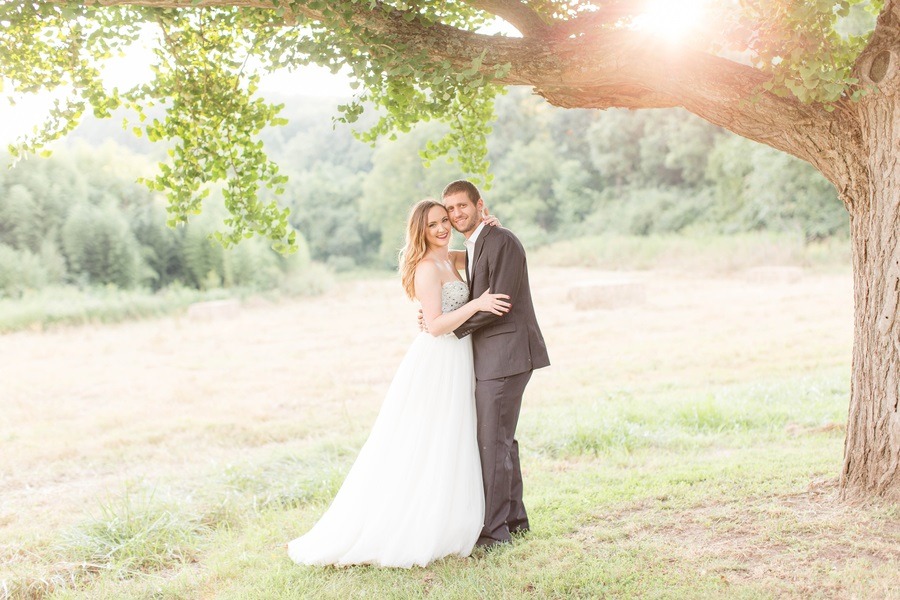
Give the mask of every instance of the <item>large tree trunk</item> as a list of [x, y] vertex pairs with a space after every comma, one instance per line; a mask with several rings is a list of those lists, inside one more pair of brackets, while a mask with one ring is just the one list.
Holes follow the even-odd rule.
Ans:
[[868, 149], [869, 188], [864, 201], [858, 201], [852, 210], [851, 221], [855, 291], [855, 335], [850, 403], [841, 482], [842, 496], [849, 498], [877, 495], [900, 499], [900, 349], [900, 320], [898, 314], [900, 295], [900, 147], [897, 140], [900, 129], [900, 107], [896, 93], [863, 101], [860, 110], [864, 144]]

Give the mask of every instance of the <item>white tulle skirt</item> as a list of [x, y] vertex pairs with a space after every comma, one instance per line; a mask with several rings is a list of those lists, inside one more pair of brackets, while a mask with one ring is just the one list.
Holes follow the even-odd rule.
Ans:
[[388, 567], [422, 566], [448, 555], [469, 556], [483, 526], [484, 503], [480, 465], [477, 443], [472, 350], [470, 336], [461, 340], [452, 335], [437, 337], [424, 333], [418, 335], [399, 366], [369, 437], [328, 510], [309, 532], [289, 543], [289, 556], [295, 563], [314, 565], [370, 564]]

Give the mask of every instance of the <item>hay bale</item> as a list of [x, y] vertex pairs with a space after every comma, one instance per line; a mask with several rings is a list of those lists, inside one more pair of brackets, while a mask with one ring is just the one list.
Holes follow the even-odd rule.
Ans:
[[762, 266], [748, 269], [745, 273], [744, 278], [753, 283], [794, 283], [800, 280], [803, 276], [803, 269], [799, 267], [783, 266]]
[[188, 319], [196, 320], [210, 320], [233, 317], [238, 314], [239, 304], [237, 300], [230, 299], [228, 300], [222, 300], [199, 302], [189, 305], [187, 312]]
[[585, 310], [597, 308], [614, 309], [640, 305], [646, 302], [646, 291], [645, 286], [642, 282], [634, 281], [615, 281], [611, 282], [587, 282], [574, 285], [569, 291], [567, 300], [574, 302], [576, 310]]

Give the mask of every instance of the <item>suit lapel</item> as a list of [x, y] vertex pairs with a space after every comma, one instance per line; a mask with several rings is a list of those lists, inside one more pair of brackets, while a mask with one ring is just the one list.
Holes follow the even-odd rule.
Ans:
[[485, 226], [479, 235], [474, 247], [472, 263], [472, 276], [469, 282], [470, 293], [470, 297], [472, 297], [474, 293], [474, 289], [475, 271], [478, 263], [478, 259], [483, 249], [485, 238], [491, 233], [492, 227], [488, 226]]
[[474, 265], [470, 275], [469, 265], [470, 261], [468, 252], [466, 252], [466, 273], [467, 281], [469, 289], [469, 294], [470, 300], [473, 299], [473, 293], [474, 269]]
[[472, 278], [469, 272], [469, 253], [467, 249], [465, 252], [466, 259], [465, 260], [465, 273], [466, 281], [468, 285], [470, 292], [471, 297], [472, 283]]

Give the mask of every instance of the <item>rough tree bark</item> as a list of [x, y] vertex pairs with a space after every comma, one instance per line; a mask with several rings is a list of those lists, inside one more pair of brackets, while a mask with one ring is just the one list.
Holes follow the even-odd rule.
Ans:
[[[550, 24], [518, 0], [471, 0], [472, 5], [506, 19], [524, 35], [520, 38], [481, 35], [438, 24], [427, 27], [395, 10], [370, 10], [368, 2], [357, 5], [349, 20], [382, 36], [386, 35], [414, 52], [425, 52], [464, 69], [480, 56], [485, 74], [498, 65], [511, 64], [510, 72], [500, 83], [529, 86], [555, 106], [591, 108], [655, 108], [679, 106], [734, 133], [794, 155], [811, 163], [835, 185], [851, 216], [856, 309], [851, 394], [841, 487], [844, 498], [879, 496], [900, 499], [900, 323], [896, 317], [900, 306], [900, 101], [900, 0], [887, 0], [870, 43], [857, 61], [854, 69], [862, 84], [878, 86], [859, 102], [839, 101], [835, 111], [758, 91], [767, 75], [753, 68], [698, 51], [672, 48], [632, 31], [599, 27], [640, 6], [640, 0], [610, 4], [607, 8], [568, 21]], [[219, 6], [273, 8], [273, 0], [94, 0], [94, 4], [163, 7]], [[318, 21], [322, 13], [308, 7], [291, 5], [296, 14], [285, 17], [290, 22], [298, 15]]]
[[857, 106], [869, 188], [861, 191], [851, 213], [855, 301], [855, 333], [851, 389], [841, 486], [843, 497], [877, 495], [900, 499], [900, 325], [897, 318], [900, 307], [900, 178], [900, 3], [891, 2], [881, 16], [871, 43], [856, 64], [856, 74], [862, 81], [878, 86], [878, 93], [865, 97]]

